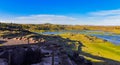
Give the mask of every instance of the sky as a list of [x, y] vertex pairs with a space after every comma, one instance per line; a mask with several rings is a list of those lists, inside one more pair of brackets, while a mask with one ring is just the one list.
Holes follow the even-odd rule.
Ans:
[[1, 22], [12, 23], [31, 24], [41, 24], [46, 23], [59, 24], [76, 25], [120, 25], [120, 0], [0, 0], [0, 20]]

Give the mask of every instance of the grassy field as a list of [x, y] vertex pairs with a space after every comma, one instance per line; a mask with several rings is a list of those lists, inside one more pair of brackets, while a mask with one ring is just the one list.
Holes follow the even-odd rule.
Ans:
[[[105, 40], [103, 40], [93, 36], [89, 36], [84, 34], [80, 34], [64, 33], [66, 34], [52, 35], [38, 35], [37, 37], [43, 38], [43, 39], [47, 41], [51, 41], [55, 43], [57, 43], [63, 45], [65, 49], [66, 49], [69, 54], [73, 53], [72, 52], [71, 49], [74, 50], [79, 51], [81, 56], [83, 56], [87, 59], [92, 61], [93, 63], [93, 65], [120, 65], [120, 46], [115, 45]], [[15, 37], [20, 35], [18, 35], [19, 31], [18, 32], [14, 31], [12, 32], [8, 31], [1, 31], [0, 33], [0, 37], [2, 35], [8, 36], [6, 37], [10, 37], [12, 33], [13, 34], [15, 34], [11, 36]], [[29, 34], [25, 34], [24, 36], [29, 36]], [[82, 44], [82, 46], [78, 43], [81, 42]], [[9, 32], [9, 34], [7, 33]]]
[[68, 39], [73, 40], [80, 41], [83, 45], [81, 49], [82, 49], [82, 52], [79, 54], [85, 57], [87, 59], [92, 61], [94, 65], [120, 65], [120, 49], [119, 51], [120, 47], [120, 46], [113, 45], [113, 44], [109, 42], [92, 36], [89, 36], [81, 34], [61, 34], [60, 36], [64, 38], [70, 38]]

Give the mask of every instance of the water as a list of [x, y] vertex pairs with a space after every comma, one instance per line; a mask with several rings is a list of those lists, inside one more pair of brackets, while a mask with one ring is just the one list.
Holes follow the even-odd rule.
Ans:
[[98, 31], [92, 31], [84, 30], [80, 31], [76, 30], [71, 30], [73, 31], [62, 31], [48, 32], [44, 32], [41, 34], [57, 34], [70, 33], [75, 33], [80, 34], [78, 33], [83, 34], [84, 34], [98, 37], [99, 38], [106, 40], [113, 43], [117, 45], [120, 45], [120, 35], [108, 32]]
[[120, 35], [99, 35], [95, 34], [91, 36], [95, 36], [99, 38], [104, 39], [113, 43], [117, 45], [120, 45]]

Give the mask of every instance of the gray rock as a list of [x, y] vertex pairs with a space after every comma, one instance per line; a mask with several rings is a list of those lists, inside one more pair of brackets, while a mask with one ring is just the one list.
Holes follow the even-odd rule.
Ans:
[[0, 65], [8, 65], [7, 60], [5, 59], [0, 59]]

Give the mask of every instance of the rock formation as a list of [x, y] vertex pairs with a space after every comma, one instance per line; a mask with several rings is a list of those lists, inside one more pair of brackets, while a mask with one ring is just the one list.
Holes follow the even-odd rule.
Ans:
[[91, 62], [86, 60], [85, 58], [84, 60], [84, 57], [79, 56], [79, 54], [75, 52], [74, 52], [73, 56], [68, 56], [65, 50], [60, 45], [56, 44], [55, 44], [51, 42], [52, 43], [44, 43], [44, 45], [35, 44], [25, 45], [8, 46], [1, 47], [0, 50], [0, 65], [92, 65], [92, 63]]

